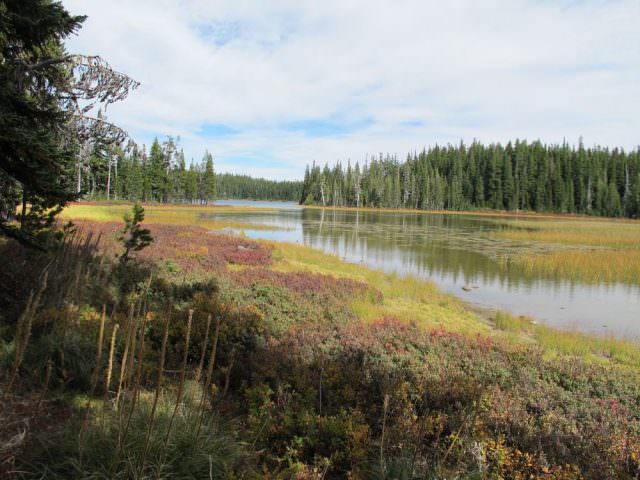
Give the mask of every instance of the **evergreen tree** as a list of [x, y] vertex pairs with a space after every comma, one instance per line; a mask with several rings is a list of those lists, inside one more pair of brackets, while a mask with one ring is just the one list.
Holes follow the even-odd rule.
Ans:
[[349, 163], [345, 171], [340, 163], [320, 169], [315, 163], [306, 169], [300, 199], [301, 203], [392, 208], [451, 209], [484, 208], [515, 210], [530, 210], [635, 217], [640, 215], [638, 196], [638, 178], [640, 174], [640, 151], [626, 153], [620, 149], [586, 148], [581, 141], [575, 150], [565, 143], [561, 145], [544, 145], [538, 141], [530, 143], [518, 140], [503, 147], [499, 143], [486, 146], [474, 141], [468, 148], [462, 143], [457, 146], [437, 146], [409, 156], [400, 164], [395, 157], [382, 154], [366, 162], [361, 171], [357, 162], [353, 172]]
[[216, 198], [216, 176], [214, 171], [213, 158], [211, 154], [207, 150], [203, 159], [204, 167], [202, 178], [202, 185], [203, 183], [202, 192], [202, 199], [204, 203], [208, 203]]

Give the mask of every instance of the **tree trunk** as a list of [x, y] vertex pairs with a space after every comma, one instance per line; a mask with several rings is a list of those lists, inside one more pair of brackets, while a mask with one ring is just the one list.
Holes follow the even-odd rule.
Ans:
[[108, 171], [107, 186], [106, 190], [107, 198], [107, 202], [110, 198], [110, 193], [111, 173], [111, 161], [109, 158], [108, 163]]

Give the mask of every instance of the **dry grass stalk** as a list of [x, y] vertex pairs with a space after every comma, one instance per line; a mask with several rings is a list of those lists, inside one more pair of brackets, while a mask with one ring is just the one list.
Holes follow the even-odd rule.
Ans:
[[15, 344], [15, 353], [13, 370], [12, 375], [6, 389], [6, 393], [9, 393], [18, 377], [19, 370], [23, 360], [31, 335], [31, 329], [34, 317], [39, 306], [42, 295], [47, 286], [48, 275], [48, 271], [45, 270], [41, 284], [35, 296], [32, 291], [29, 297], [27, 305], [23, 313], [19, 319], [16, 327]]
[[188, 318], [186, 335], [185, 340], [185, 348], [181, 368], [181, 372], [179, 382], [174, 409], [171, 416], [164, 441], [165, 449], [168, 442], [173, 423], [179, 407], [181, 403], [184, 389], [184, 384], [185, 380], [189, 349], [193, 315], [194, 311], [191, 308], [188, 312]]
[[150, 438], [153, 431], [154, 422], [158, 401], [161, 391], [164, 375], [164, 367], [166, 355], [166, 349], [169, 330], [169, 325], [173, 308], [172, 302], [170, 303], [165, 322], [164, 331], [158, 368], [158, 377], [150, 416], [148, 429], [146, 434], [143, 452], [143, 456], [140, 463], [140, 477], [143, 474], [149, 447]]
[[[119, 460], [123, 446], [129, 430], [131, 422], [139, 397], [139, 393], [143, 369], [143, 365], [145, 346], [144, 319], [146, 318], [147, 310], [146, 299], [140, 320], [138, 340], [138, 346], [132, 351], [131, 358], [133, 359], [136, 353], [135, 350], [137, 350], [137, 368], [133, 387], [131, 393], [131, 402], [127, 417], [126, 423], [124, 428], [118, 437], [118, 446], [116, 456]], [[133, 367], [129, 368], [131, 372]]]
[[119, 324], [115, 324], [112, 331], [110, 343], [110, 349], [108, 361], [108, 365], [106, 374], [105, 387], [105, 396], [108, 395], [111, 383], [113, 367], [113, 362], [115, 350], [117, 332], [119, 328]]
[[89, 420], [91, 399], [95, 392], [99, 378], [100, 366], [102, 359], [102, 352], [104, 336], [104, 331], [106, 319], [106, 304], [103, 304], [102, 312], [101, 316], [97, 342], [96, 347], [95, 368], [93, 374], [91, 384], [90, 393], [86, 403], [83, 423], [79, 435], [80, 453], [80, 457], [82, 460], [83, 446], [83, 441], [82, 439], [88, 425]]
[[129, 364], [129, 359], [133, 335], [135, 335], [135, 321], [134, 317], [135, 307], [135, 302], [130, 305], [128, 321], [125, 330], [125, 343], [121, 365], [119, 378], [115, 402], [115, 408], [118, 409], [119, 401], [123, 387], [124, 380]]
[[385, 393], [383, 404], [383, 414], [381, 436], [380, 441], [380, 445], [379, 458], [381, 471], [385, 472], [384, 457], [384, 441], [387, 415], [389, 403], [389, 395]]
[[90, 393], [90, 397], [94, 395], [97, 385], [99, 378], [100, 366], [102, 359], [102, 354], [104, 339], [104, 335], [106, 319], [106, 304], [103, 304], [102, 312], [101, 316], [97, 342], [96, 347], [95, 368], [92, 381]]
[[198, 436], [204, 417], [204, 403], [211, 384], [213, 372], [215, 365], [215, 360], [221, 323], [220, 316], [216, 320], [216, 327], [213, 342], [211, 348], [210, 356], [205, 379], [199, 407], [200, 413], [200, 419], [196, 436]]
[[47, 361], [45, 379], [44, 385], [36, 407], [36, 415], [38, 415], [41, 406], [47, 393], [51, 377], [53, 367], [53, 363], [51, 359], [48, 359]]
[[230, 384], [230, 378], [233, 367], [235, 360], [235, 346], [231, 351], [230, 355], [230, 359], [229, 364], [226, 368], [225, 377], [225, 381], [224, 388], [222, 396], [223, 398], [226, 397]]
[[202, 345], [202, 349], [200, 358], [198, 366], [195, 375], [195, 381], [199, 382], [204, 367], [204, 363], [208, 342], [210, 331], [211, 320], [212, 318], [211, 314], [208, 314], [207, 319], [207, 323], [204, 340]]

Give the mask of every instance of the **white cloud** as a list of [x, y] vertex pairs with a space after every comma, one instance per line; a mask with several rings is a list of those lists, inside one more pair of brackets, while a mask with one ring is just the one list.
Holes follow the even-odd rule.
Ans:
[[[216, 156], [218, 169], [261, 174], [273, 178], [300, 177], [306, 163], [364, 158], [366, 153], [391, 152], [402, 156], [425, 145], [463, 140], [505, 141], [516, 137], [558, 142], [565, 138], [574, 142], [582, 135], [587, 144], [606, 144], [634, 148], [640, 141], [640, 32], [635, 24], [640, 15], [638, 1], [457, 1], [445, 2], [409, 0], [385, 1], [326, 0], [322, 2], [301, 1], [111, 0], [64, 0], [70, 12], [90, 15], [80, 34], [69, 42], [69, 50], [103, 55], [113, 66], [142, 82], [142, 87], [124, 102], [113, 106], [109, 114], [140, 142], [149, 142], [154, 136], [180, 135], [187, 155], [199, 159], [206, 147]], [[291, 123], [311, 121], [345, 125], [345, 131], [319, 137], [310, 129], [289, 129]], [[210, 125], [223, 125], [238, 133], [212, 135]]]

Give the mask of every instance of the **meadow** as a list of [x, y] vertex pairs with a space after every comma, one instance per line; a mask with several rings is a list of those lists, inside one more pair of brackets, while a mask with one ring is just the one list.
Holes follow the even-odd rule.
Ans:
[[478, 311], [420, 279], [384, 274], [299, 245], [252, 240], [220, 230], [238, 224], [192, 222], [214, 207], [146, 207], [145, 225], [156, 240], [127, 263], [120, 262], [122, 221], [118, 218], [130, 205], [81, 204], [69, 207], [64, 214], [76, 227], [50, 254], [28, 251], [9, 241], [0, 246], [7, 261], [0, 278], [4, 293], [0, 321], [0, 379], [4, 387], [0, 427], [2, 473], [9, 478], [348, 478], [367, 479], [460, 478], [636, 478], [640, 471], [640, 349], [634, 343], [555, 330], [505, 312]]

